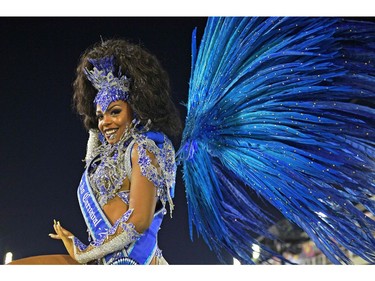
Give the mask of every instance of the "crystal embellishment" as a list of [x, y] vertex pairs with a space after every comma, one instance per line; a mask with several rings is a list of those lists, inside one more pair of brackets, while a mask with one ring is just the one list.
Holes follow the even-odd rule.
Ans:
[[114, 56], [97, 59], [89, 59], [89, 62], [94, 66], [92, 70], [84, 69], [87, 78], [98, 91], [93, 103], [100, 106], [103, 112], [108, 108], [109, 104], [113, 102], [118, 100], [127, 101], [129, 97], [129, 80], [126, 76], [121, 74], [121, 68], [119, 69], [117, 77], [114, 74], [115, 68]]

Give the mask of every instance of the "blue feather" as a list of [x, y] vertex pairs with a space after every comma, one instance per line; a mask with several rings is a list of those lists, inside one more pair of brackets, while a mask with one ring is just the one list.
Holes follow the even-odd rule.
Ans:
[[375, 121], [374, 103], [375, 99], [375, 23], [352, 21], [335, 18], [267, 18], [213, 17], [208, 20], [198, 51], [195, 43], [196, 29], [193, 33], [192, 63], [186, 121], [180, 148], [177, 155], [182, 166], [187, 195], [190, 233], [192, 240], [196, 231], [220, 258], [225, 250], [243, 263], [254, 263], [252, 244], [261, 246], [261, 259], [265, 260], [273, 256], [285, 260], [280, 254], [258, 242], [260, 236], [278, 240], [269, 230], [277, 221], [281, 215], [304, 230], [326, 256], [334, 263], [351, 263], [341, 248], [346, 248], [371, 263], [375, 263], [375, 222], [356, 207], [360, 204], [375, 215], [375, 203], [372, 197], [375, 192]]

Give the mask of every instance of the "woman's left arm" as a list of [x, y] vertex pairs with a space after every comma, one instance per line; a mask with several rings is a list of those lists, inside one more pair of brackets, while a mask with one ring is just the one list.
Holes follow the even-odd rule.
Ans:
[[[139, 156], [137, 152], [137, 145], [134, 145], [132, 153], [132, 169], [130, 191], [128, 211], [124, 212], [124, 203], [116, 197], [102, 208], [109, 220], [114, 223], [113, 227], [109, 229], [107, 234], [102, 240], [93, 242], [88, 246], [85, 245], [58, 224], [55, 228], [57, 234], [63, 241], [70, 255], [80, 263], [85, 263], [96, 259], [101, 258], [110, 253], [120, 250], [139, 239], [144, 231], [148, 229], [152, 222], [157, 201], [157, 192], [154, 183], [147, 178], [142, 171], [142, 167], [139, 163]], [[154, 169], [158, 167], [154, 155], [147, 151], [147, 155]]]

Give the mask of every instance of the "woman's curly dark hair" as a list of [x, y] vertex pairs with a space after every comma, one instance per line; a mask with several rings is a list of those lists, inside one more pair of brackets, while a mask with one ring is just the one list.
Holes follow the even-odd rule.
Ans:
[[73, 84], [73, 105], [77, 112], [82, 116], [84, 125], [87, 130], [97, 128], [98, 124], [93, 101], [97, 93], [97, 91], [86, 77], [84, 70], [85, 68], [92, 69], [93, 65], [87, 59], [97, 59], [112, 56], [115, 58], [117, 68], [121, 67], [122, 74], [130, 78], [129, 103], [138, 120], [144, 125], [151, 119], [151, 130], [161, 131], [170, 137], [175, 137], [180, 134], [182, 127], [180, 118], [177, 110], [173, 102], [170, 97], [170, 87], [168, 75], [161, 65], [157, 58], [143, 47], [123, 39], [111, 39], [103, 42], [99, 42], [86, 50], [82, 55], [76, 70], [76, 77]]

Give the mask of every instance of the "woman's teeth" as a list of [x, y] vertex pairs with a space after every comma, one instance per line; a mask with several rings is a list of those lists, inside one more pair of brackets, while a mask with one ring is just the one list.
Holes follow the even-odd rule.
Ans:
[[117, 130], [118, 129], [110, 129], [112, 130], [108, 130], [105, 132], [105, 136], [107, 137], [107, 139], [111, 140], [115, 138]]

